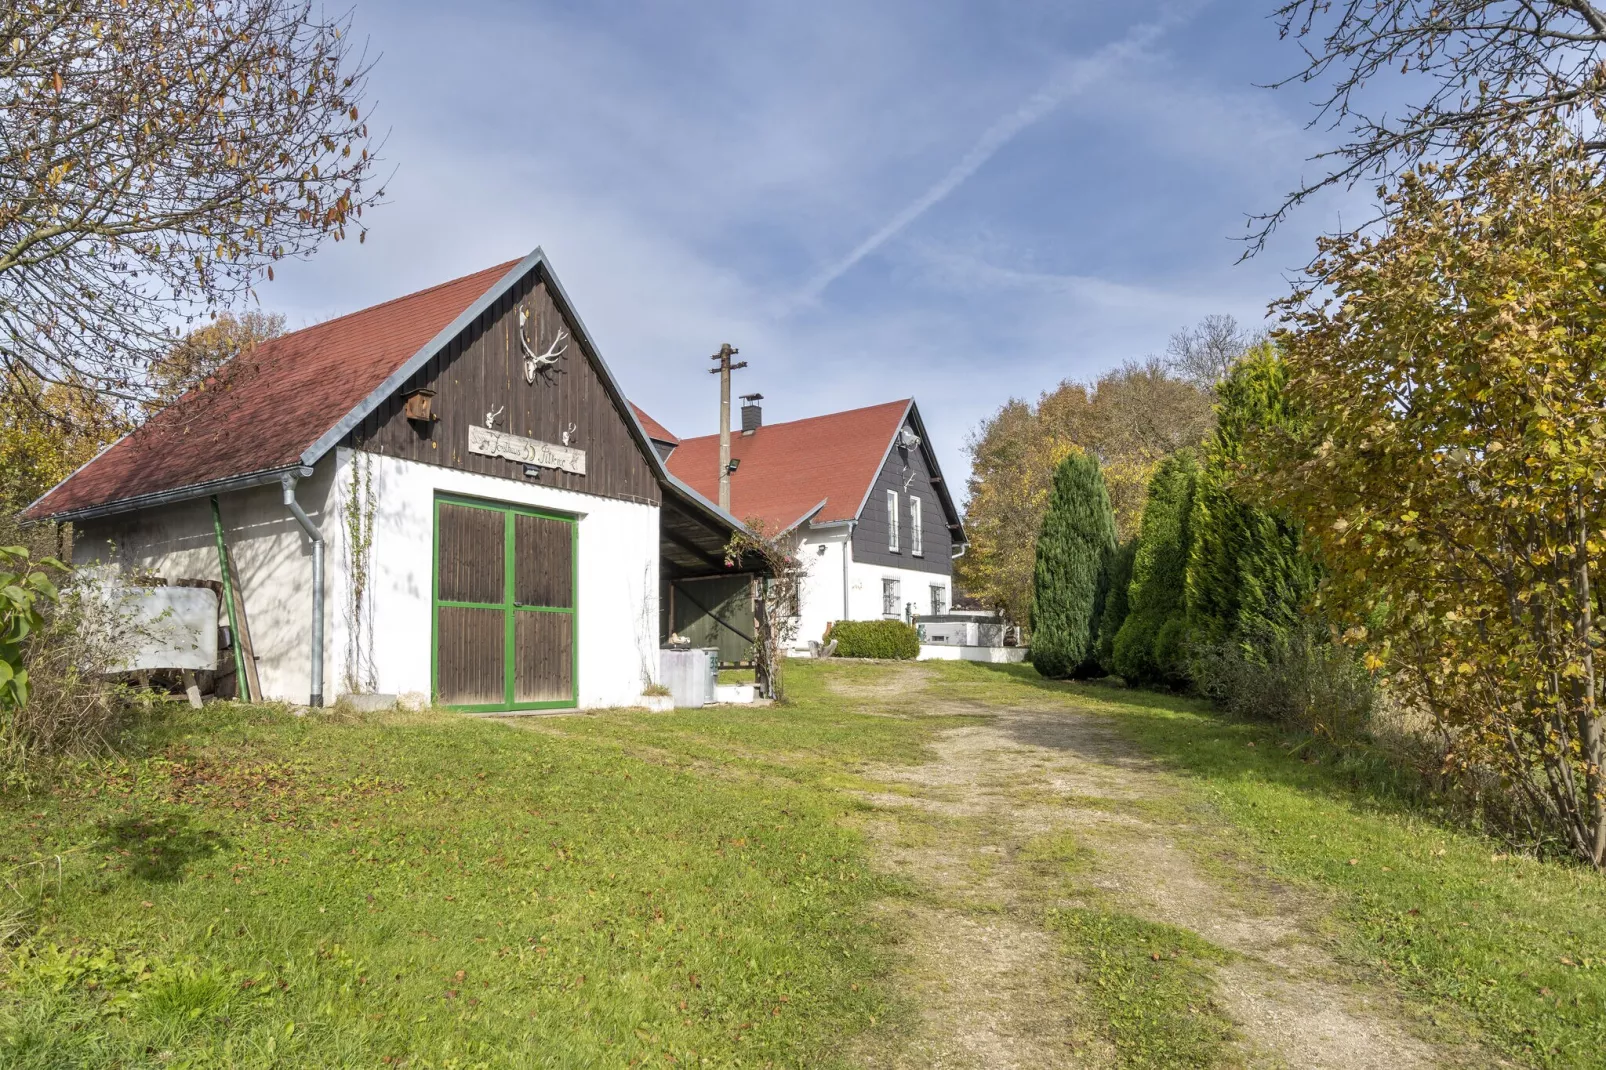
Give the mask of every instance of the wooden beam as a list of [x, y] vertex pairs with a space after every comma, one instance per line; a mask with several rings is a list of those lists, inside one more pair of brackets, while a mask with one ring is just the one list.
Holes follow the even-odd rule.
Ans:
[[728, 567], [722, 559], [716, 559], [709, 556], [707, 552], [690, 541], [670, 530], [661, 526], [661, 536], [678, 548], [714, 570], [722, 572], [728, 571]]

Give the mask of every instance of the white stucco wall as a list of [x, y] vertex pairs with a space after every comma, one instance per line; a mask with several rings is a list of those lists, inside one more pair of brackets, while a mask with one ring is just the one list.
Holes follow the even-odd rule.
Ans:
[[[430, 693], [433, 502], [437, 491], [578, 514], [577, 625], [580, 707], [639, 705], [644, 681], [658, 679], [658, 508], [550, 488], [532, 481], [506, 480], [369, 454], [359, 455], [371, 465], [375, 500], [365, 634], [360, 652], [355, 647], [351, 616], [351, 546], [345, 511], [351, 495], [354, 451], [340, 448], [298, 486], [298, 499], [326, 539], [324, 697], [329, 704], [351, 689], [353, 675], [366, 691], [426, 696]], [[282, 489], [276, 484], [219, 496], [225, 536], [234, 558], [266, 698], [306, 704], [310, 695], [311, 553], [309, 540], [282, 504]], [[221, 579], [209, 502], [204, 498], [78, 525], [73, 555], [77, 564], [115, 563], [124, 570], [175, 579]]]
[[950, 575], [945, 574], [868, 564], [855, 561], [850, 563], [850, 620], [883, 619], [883, 579], [894, 578], [900, 582], [899, 618], [905, 603], [914, 602], [914, 612], [919, 616], [930, 615], [930, 586], [942, 586], [945, 592], [944, 605], [951, 604], [952, 587]]
[[[243, 600], [265, 697], [304, 704], [309, 700], [311, 669], [311, 543], [282, 503], [282, 487], [275, 484], [219, 495], [220, 513]], [[208, 497], [77, 524], [73, 554], [75, 564], [114, 563], [125, 571], [155, 575], [169, 580], [190, 579], [222, 580]], [[328, 539], [327, 507], [335, 461], [326, 458], [298, 488], [298, 501]], [[332, 664], [325, 649], [326, 700], [334, 696], [329, 683]], [[326, 587], [325, 619], [330, 621], [332, 600]]]
[[352, 490], [354, 457], [371, 466], [375, 501], [369, 578], [369, 635], [358, 652], [354, 648], [350, 604], [350, 541], [345, 522], [336, 522], [329, 546], [330, 615], [327, 642], [335, 671], [327, 688], [331, 696], [350, 690], [350, 676], [382, 693], [430, 693], [433, 524], [433, 501], [438, 491], [578, 515], [577, 620], [579, 705], [583, 707], [639, 705], [644, 681], [658, 679], [658, 573], [659, 517], [657, 507], [560, 490], [532, 481], [496, 478], [340, 448], [337, 452], [331, 515], [342, 518]]
[[[792, 650], [799, 652], [806, 650], [808, 640], [820, 638], [829, 622], [845, 619], [856, 620], [883, 619], [882, 580], [890, 577], [900, 580], [900, 604], [913, 601], [917, 615], [930, 614], [930, 586], [937, 585], [945, 588], [944, 605], [951, 605], [952, 587], [950, 575], [863, 563], [853, 560], [851, 538], [846, 529], [802, 530], [798, 552], [807, 570], [801, 589], [800, 620]], [[844, 610], [844, 557], [847, 565], [847, 606]]]
[[843, 618], [843, 596], [844, 584], [843, 559], [848, 550], [848, 538], [845, 530], [809, 531], [805, 529], [799, 541], [798, 555], [806, 571], [800, 586], [800, 617], [792, 647], [799, 651], [807, 650], [808, 640], [820, 640], [828, 624]]

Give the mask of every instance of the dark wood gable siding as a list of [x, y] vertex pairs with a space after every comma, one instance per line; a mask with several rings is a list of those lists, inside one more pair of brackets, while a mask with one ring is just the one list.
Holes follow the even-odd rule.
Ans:
[[[560, 445], [563, 431], [574, 425], [570, 443], [586, 451], [586, 476], [542, 468], [536, 483], [594, 495], [658, 505], [661, 490], [631, 431], [628, 416], [611, 398], [572, 325], [537, 272], [531, 272], [347, 436], [344, 445], [379, 454], [526, 482], [522, 463], [467, 452], [469, 425], [485, 425], [487, 413], [502, 408], [493, 426], [497, 430]], [[569, 346], [557, 363], [527, 385], [517, 333], [519, 304], [527, 304], [530, 314], [525, 332], [538, 355], [563, 331]], [[432, 408], [439, 419], [427, 428], [405, 419], [403, 397], [419, 387], [436, 390]]]
[[[897, 567], [948, 575], [951, 571], [952, 534], [947, 526], [949, 521], [931, 479], [931, 469], [922, 446], [907, 450], [894, 445], [883, 465], [854, 529], [852, 553], [855, 562]], [[914, 556], [911, 550], [909, 498], [912, 494], [922, 500], [923, 556]], [[900, 520], [899, 552], [888, 551], [887, 491], [898, 491]]]

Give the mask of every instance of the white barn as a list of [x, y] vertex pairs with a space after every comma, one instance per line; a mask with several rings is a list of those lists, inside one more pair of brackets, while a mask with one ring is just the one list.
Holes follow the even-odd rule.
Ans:
[[205, 385], [159, 413], [30, 506], [27, 518], [74, 523], [74, 562], [114, 563], [126, 573], [178, 582], [229, 578], [262, 697], [319, 705], [344, 693], [378, 692], [484, 712], [639, 704], [644, 686], [658, 680], [662, 590], [680, 580], [744, 575], [724, 561], [723, 547], [740, 524], [668, 471], [569, 302], [540, 249], [530, 256], [271, 340], [232, 362]]

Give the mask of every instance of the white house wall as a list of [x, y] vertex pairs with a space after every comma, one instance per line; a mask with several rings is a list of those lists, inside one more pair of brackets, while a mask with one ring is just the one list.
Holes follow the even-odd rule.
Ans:
[[371, 471], [374, 501], [365, 633], [359, 649], [351, 613], [351, 539], [346, 520], [338, 521], [327, 551], [332, 610], [328, 627], [328, 647], [337, 671], [326, 686], [332, 696], [359, 687], [384, 693], [428, 695], [430, 691], [434, 498], [441, 492], [577, 515], [577, 624], [579, 705], [585, 707], [640, 705], [643, 685], [658, 678], [658, 507], [555, 489], [534, 481], [503, 479], [342, 448], [338, 450], [332, 515], [345, 518], [353, 487], [354, 464]]
[[948, 574], [897, 568], [853, 561], [850, 565], [850, 619], [861, 620], [883, 619], [883, 579], [894, 578], [900, 582], [900, 596], [897, 616], [901, 618], [905, 604], [913, 602], [913, 611], [918, 617], [931, 614], [930, 588], [937, 585], [944, 589], [944, 606], [951, 605], [951, 579]]
[[[219, 495], [222, 524], [235, 568], [265, 697], [304, 704], [309, 700], [311, 681], [311, 543], [284, 505], [279, 483]], [[159, 576], [168, 580], [193, 579], [221, 581], [221, 575], [209, 499], [205, 497], [121, 515], [81, 522], [75, 525], [74, 564], [114, 563], [125, 572]], [[298, 487], [298, 502], [328, 536], [327, 506], [335, 464], [327, 458]], [[331, 660], [325, 647], [326, 696], [332, 695]], [[332, 601], [326, 588], [325, 619], [330, 621]]]
[[822, 531], [805, 531], [799, 540], [798, 555], [805, 571], [800, 588], [800, 618], [792, 646], [794, 650], [806, 650], [809, 640], [821, 640], [828, 623], [843, 619], [844, 557], [848, 552], [849, 540], [845, 529], [830, 529]]
[[[820, 530], [804, 529], [799, 542], [799, 555], [806, 571], [801, 585], [799, 624], [793, 645], [794, 652], [806, 650], [809, 639], [820, 639], [829, 623], [839, 620], [883, 620], [882, 580], [895, 577], [900, 583], [900, 614], [904, 604], [912, 601], [918, 617], [931, 614], [930, 587], [942, 586], [944, 606], [952, 605], [952, 587], [950, 574], [870, 564], [852, 560], [852, 539], [844, 527]], [[844, 558], [846, 558], [846, 585], [844, 581]], [[844, 588], [848, 602], [844, 611]]]

